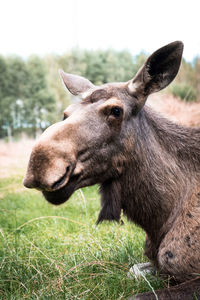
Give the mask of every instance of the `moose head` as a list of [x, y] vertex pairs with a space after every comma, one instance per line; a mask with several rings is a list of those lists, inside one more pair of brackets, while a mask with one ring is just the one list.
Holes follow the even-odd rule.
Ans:
[[23, 182], [26, 188], [35, 188], [41, 190], [46, 199], [53, 204], [60, 204], [66, 201], [72, 194], [77, 189], [95, 184], [101, 184], [118, 180], [130, 167], [134, 159], [133, 155], [136, 139], [138, 134], [136, 129], [137, 121], [140, 117], [148, 95], [164, 88], [174, 79], [179, 69], [183, 48], [182, 42], [176, 41], [161, 48], [151, 55], [137, 73], [135, 77], [128, 82], [118, 83], [110, 83], [99, 86], [95, 86], [88, 80], [80, 76], [68, 74], [61, 70], [60, 73], [64, 84], [71, 93], [81, 98], [80, 103], [72, 104], [64, 111], [64, 116], [63, 120], [52, 125], [45, 130], [33, 148], [29, 162], [27, 172]]

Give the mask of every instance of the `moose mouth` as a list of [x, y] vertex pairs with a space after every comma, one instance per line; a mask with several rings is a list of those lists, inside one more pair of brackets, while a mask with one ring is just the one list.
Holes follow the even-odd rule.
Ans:
[[[85, 173], [85, 177], [82, 173], [78, 174], [72, 174], [68, 181], [67, 181], [65, 185], [61, 185], [61, 187], [53, 191], [47, 191], [43, 190], [42, 192], [46, 200], [52, 204], [57, 205], [59, 205], [67, 201], [73, 193], [75, 191], [80, 188], [81, 188], [95, 184], [100, 182], [99, 178], [98, 178], [94, 176], [87, 176]], [[60, 182], [58, 181], [56, 184], [60, 183], [61, 184], [63, 180], [65, 180], [64, 176], [60, 178]]]
[[[55, 205], [58, 205], [63, 203], [67, 201], [74, 191], [79, 188], [79, 175], [73, 175], [66, 184], [59, 189], [57, 189], [54, 191], [42, 191], [43, 194], [46, 200], [51, 203]], [[64, 178], [61, 178], [59, 182], [64, 181]], [[58, 185], [58, 182], [55, 184]]]

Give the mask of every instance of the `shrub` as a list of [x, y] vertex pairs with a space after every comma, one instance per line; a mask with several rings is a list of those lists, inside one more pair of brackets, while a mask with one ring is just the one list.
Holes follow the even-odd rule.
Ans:
[[197, 96], [197, 92], [193, 87], [188, 85], [189, 84], [183, 83], [174, 83], [170, 89], [171, 93], [176, 97], [177, 97], [184, 101], [189, 102], [196, 101]]

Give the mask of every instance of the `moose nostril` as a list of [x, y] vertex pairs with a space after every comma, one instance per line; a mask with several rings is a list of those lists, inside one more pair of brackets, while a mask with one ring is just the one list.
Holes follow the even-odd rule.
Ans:
[[64, 175], [57, 181], [52, 185], [52, 189], [54, 190], [61, 186], [65, 181], [65, 180], [68, 175], [70, 170], [70, 166], [67, 166], [66, 169], [66, 171]]
[[33, 176], [26, 176], [23, 180], [23, 185], [27, 188], [35, 188], [37, 186], [37, 182], [35, 181]]

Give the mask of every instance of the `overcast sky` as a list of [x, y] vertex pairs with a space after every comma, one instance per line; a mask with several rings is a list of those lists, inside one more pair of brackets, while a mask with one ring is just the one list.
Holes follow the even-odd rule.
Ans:
[[129, 49], [133, 55], [137, 54], [142, 50], [150, 53], [162, 46], [175, 40], [181, 40], [185, 43], [184, 57], [188, 60], [192, 60], [194, 56], [200, 55], [200, 0], [192, 0], [186, 1], [182, 0], [136, 0], [44, 0], [0, 0], [0, 54], [16, 54], [26, 57], [33, 53], [43, 55], [47, 53], [64, 53], [70, 48], [77, 45], [82, 48], [96, 49], [99, 48]]

